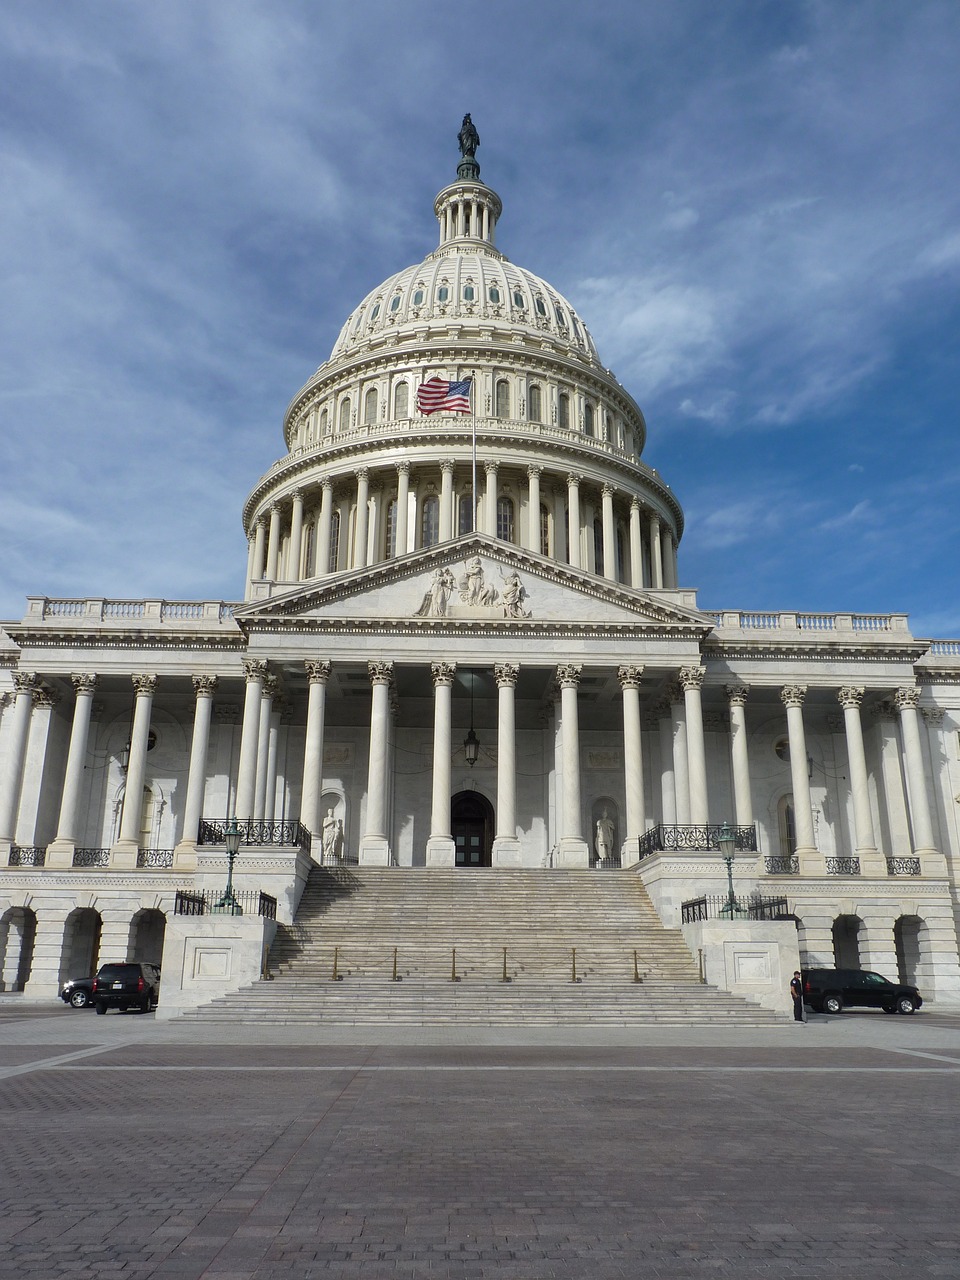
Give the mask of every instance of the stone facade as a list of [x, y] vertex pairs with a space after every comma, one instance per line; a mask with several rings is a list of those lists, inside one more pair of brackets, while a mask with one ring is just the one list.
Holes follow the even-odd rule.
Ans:
[[[236, 818], [243, 835], [234, 878], [238, 891], [275, 897], [279, 920], [291, 919], [311, 861], [563, 869], [590, 866], [643, 877], [665, 922], [679, 924], [681, 902], [727, 889], [716, 837], [723, 821], [737, 829], [736, 891], [786, 897], [805, 960], [862, 964], [917, 983], [931, 999], [960, 999], [955, 887], [960, 869], [960, 641], [916, 640], [904, 615], [703, 612], [677, 574], [684, 515], [670, 487], [642, 459], [647, 429], [640, 408], [601, 363], [584, 321], [550, 285], [508, 262], [493, 243], [501, 201], [476, 177], [438, 195], [439, 247], [374, 290], [349, 317], [331, 356], [293, 399], [284, 417], [285, 454], [255, 485], [242, 510], [248, 550], [242, 602], [30, 598], [24, 618], [0, 631], [0, 946], [2, 990], [47, 994], [109, 957], [157, 959], [174, 902], [223, 889], [226, 822]], [[417, 387], [432, 377], [470, 381], [471, 414], [417, 411]]]

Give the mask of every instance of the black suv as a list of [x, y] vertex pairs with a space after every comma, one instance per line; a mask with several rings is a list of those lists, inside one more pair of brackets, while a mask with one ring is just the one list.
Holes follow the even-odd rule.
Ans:
[[916, 986], [892, 982], [875, 972], [855, 969], [809, 969], [802, 971], [804, 1002], [818, 1012], [837, 1014], [846, 1006], [859, 1006], [880, 1008], [889, 1013], [911, 1014], [922, 1006], [922, 998]]
[[94, 980], [91, 995], [97, 1015], [105, 1014], [108, 1008], [117, 1008], [122, 1012], [129, 1008], [136, 1008], [145, 1013], [157, 1005], [159, 996], [160, 970], [152, 964], [144, 962], [108, 963], [100, 967]]

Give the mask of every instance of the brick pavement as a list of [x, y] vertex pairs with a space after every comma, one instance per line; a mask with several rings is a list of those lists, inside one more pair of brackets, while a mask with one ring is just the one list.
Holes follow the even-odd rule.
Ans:
[[48, 1043], [40, 1043], [43, 1020], [0, 1021], [0, 1277], [142, 1280], [299, 1280], [318, 1276], [530, 1280], [714, 1276], [818, 1280], [843, 1274], [868, 1280], [960, 1275], [960, 1159], [956, 1139], [960, 1033], [952, 1019], [834, 1022], [817, 1041], [818, 1028], [784, 1028], [732, 1045], [700, 1028], [699, 1043], [646, 1043], [643, 1035], [621, 1045], [484, 1045], [269, 1043], [198, 1043], [146, 1018], [83, 1019], [48, 1019]]

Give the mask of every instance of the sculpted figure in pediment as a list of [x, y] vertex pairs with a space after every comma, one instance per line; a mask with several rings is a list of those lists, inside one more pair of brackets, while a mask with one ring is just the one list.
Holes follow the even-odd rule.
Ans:
[[527, 593], [520, 581], [517, 572], [513, 571], [504, 577], [504, 582], [500, 595], [505, 617], [515, 619], [531, 617], [529, 611], [524, 611], [523, 604]]
[[484, 577], [484, 572], [479, 555], [466, 562], [464, 575], [459, 580], [459, 593], [461, 602], [470, 605], [490, 606], [497, 604], [498, 594], [496, 588], [491, 584], [485, 584]]
[[422, 617], [440, 618], [446, 616], [448, 600], [456, 585], [456, 581], [452, 572], [449, 568], [438, 568], [434, 572], [432, 581], [415, 616]]

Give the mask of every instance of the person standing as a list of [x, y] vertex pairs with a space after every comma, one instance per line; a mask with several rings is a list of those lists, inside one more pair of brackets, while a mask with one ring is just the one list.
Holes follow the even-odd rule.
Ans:
[[800, 971], [795, 971], [790, 983], [790, 992], [793, 1002], [794, 1020], [798, 1022], [805, 1022], [804, 1014], [803, 991], [802, 979]]

